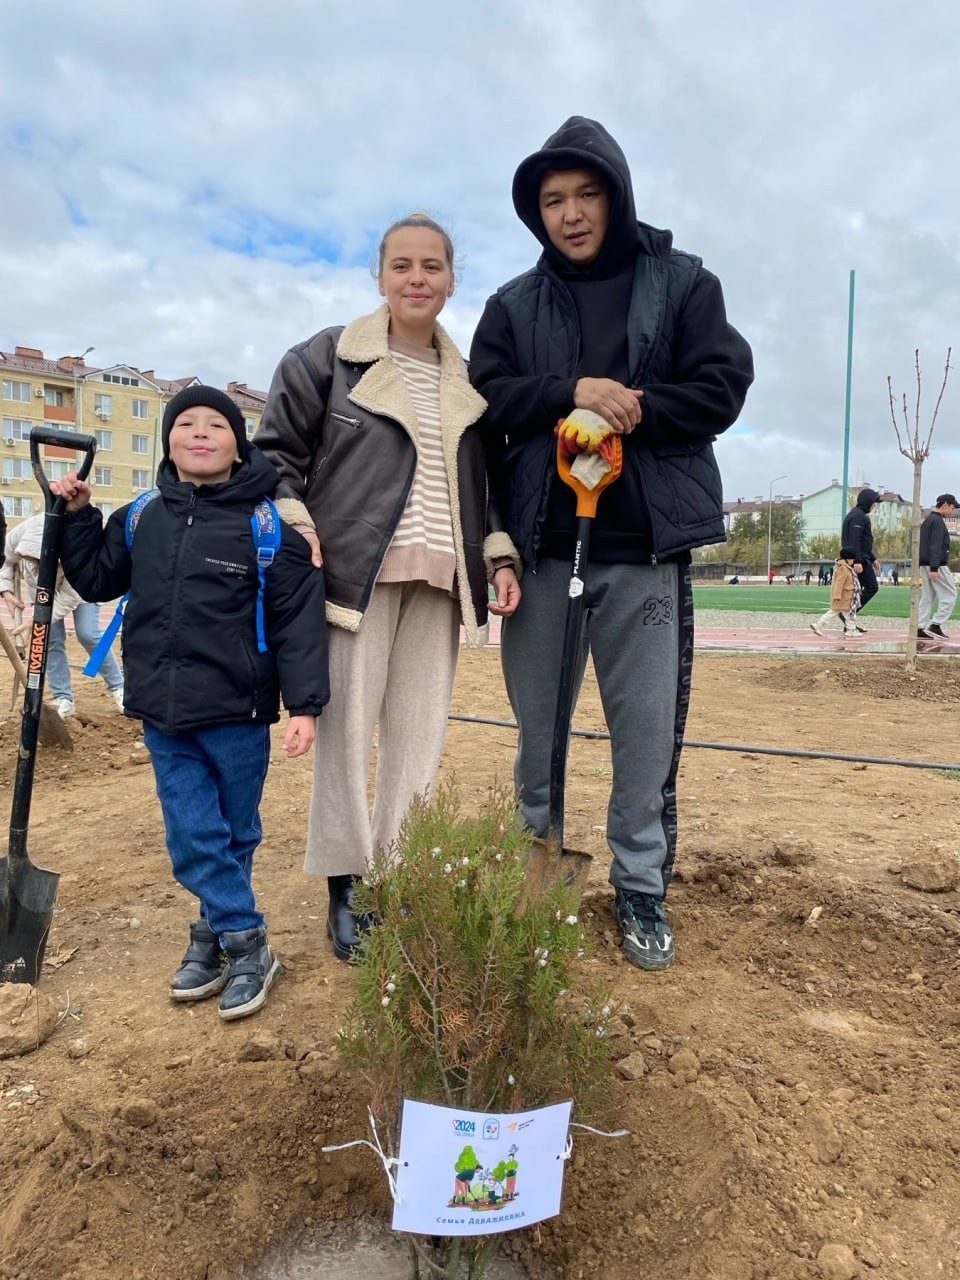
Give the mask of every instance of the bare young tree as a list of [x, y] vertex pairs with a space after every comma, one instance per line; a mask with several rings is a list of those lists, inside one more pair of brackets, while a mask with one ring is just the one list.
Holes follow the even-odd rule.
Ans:
[[921, 404], [921, 374], [919, 349], [915, 350], [915, 368], [916, 390], [912, 422], [908, 408], [907, 395], [903, 394], [901, 407], [903, 426], [898, 422], [896, 402], [891, 377], [887, 377], [890, 411], [899, 451], [913, 466], [911, 541], [911, 600], [906, 655], [907, 668], [914, 671], [916, 662], [920, 591], [919, 544], [922, 513], [920, 498], [923, 465], [930, 453], [933, 434], [949, 375], [952, 346], [947, 351], [941, 386], [925, 436], [921, 432], [920, 420]]

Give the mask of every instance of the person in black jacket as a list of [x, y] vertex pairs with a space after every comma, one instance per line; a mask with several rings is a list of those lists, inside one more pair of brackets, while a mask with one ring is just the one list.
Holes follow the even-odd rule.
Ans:
[[515, 210], [544, 248], [538, 263], [487, 300], [470, 352], [470, 378], [487, 401], [486, 435], [500, 511], [525, 563], [524, 600], [502, 630], [502, 660], [509, 696], [521, 730], [515, 773], [524, 819], [539, 837], [548, 826], [550, 754], [575, 526], [574, 494], [557, 478], [554, 427], [575, 409], [594, 411], [623, 440], [623, 474], [601, 497], [593, 527], [578, 680], [590, 649], [611, 736], [614, 776], [607, 821], [615, 915], [623, 931], [625, 956], [642, 969], [665, 969], [674, 959], [674, 942], [663, 904], [672, 872], [677, 832], [676, 779], [689, 694], [693, 644], [693, 617], [689, 550], [724, 539], [721, 483], [711, 443], [736, 420], [754, 374], [750, 347], [727, 320], [720, 283], [695, 256], [673, 250], [671, 233], [637, 222], [627, 160], [613, 137], [596, 121], [574, 116], [519, 166], [512, 185]]
[[953, 515], [959, 505], [956, 498], [951, 492], [938, 496], [935, 505], [920, 526], [919, 559], [921, 579], [921, 594], [918, 623], [918, 637], [948, 639], [941, 625], [951, 619], [957, 596], [957, 587], [948, 564], [950, 552], [950, 535], [944, 518]]
[[[282, 967], [268, 944], [264, 918], [256, 905], [251, 882], [253, 854], [262, 837], [259, 807], [269, 759], [270, 725], [278, 720], [280, 693], [291, 716], [282, 744], [289, 758], [305, 754], [314, 742], [315, 720], [329, 699], [323, 574], [312, 566], [308, 543], [294, 529], [280, 524], [281, 543], [264, 576], [260, 613], [256, 544], [250, 522], [262, 499], [275, 492], [278, 476], [264, 456], [247, 443], [243, 418], [233, 401], [217, 388], [193, 386], [175, 396], [165, 410], [162, 427], [164, 458], [158, 473], [159, 497], [141, 508], [135, 529], [127, 533], [127, 506], [112, 514], [104, 528], [99, 511], [89, 505], [90, 488], [73, 473], [50, 487], [68, 500], [61, 562], [68, 577], [86, 601], [111, 600], [129, 591], [123, 630], [126, 714], [144, 720], [144, 737], [153, 763], [174, 875], [200, 902], [200, 918], [190, 926], [191, 942], [169, 988], [172, 1000], [193, 1001], [220, 993], [219, 1012], [224, 1021], [243, 1017], [259, 1009]], [[265, 628], [265, 641], [258, 634], [258, 615]]]
[[[878, 591], [877, 571], [880, 563], [874, 556], [872, 525], [869, 517], [873, 507], [882, 499], [878, 491], [866, 487], [859, 493], [855, 504], [847, 513], [842, 523], [840, 540], [842, 545], [851, 547], [855, 555], [854, 569], [858, 576], [861, 588], [860, 613]], [[865, 633], [866, 629], [857, 625], [856, 632]]]

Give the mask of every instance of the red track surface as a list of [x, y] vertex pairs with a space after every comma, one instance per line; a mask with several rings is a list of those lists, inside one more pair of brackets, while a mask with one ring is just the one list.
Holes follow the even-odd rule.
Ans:
[[[695, 629], [695, 650], [725, 651], [803, 653], [848, 653], [901, 654], [905, 652], [907, 637], [906, 628], [868, 628], [867, 633], [856, 638], [846, 638], [840, 633], [828, 633], [821, 637], [815, 634], [806, 623], [793, 628], [733, 627], [712, 627], [697, 625]], [[960, 629], [956, 636], [945, 642], [918, 640], [918, 653], [934, 655], [955, 655], [960, 653]], [[491, 616], [489, 644], [499, 645], [501, 619]]]

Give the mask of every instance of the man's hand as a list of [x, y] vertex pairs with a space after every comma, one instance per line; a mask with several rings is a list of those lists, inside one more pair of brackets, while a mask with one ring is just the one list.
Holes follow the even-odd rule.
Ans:
[[509, 616], [513, 614], [520, 602], [521, 594], [521, 589], [514, 570], [511, 566], [505, 566], [495, 571], [493, 578], [493, 583], [497, 596], [496, 601], [488, 603], [488, 609], [490, 613], [501, 616]]
[[860, 562], [854, 562], [853, 567], [854, 571], [858, 574], [862, 573], [863, 568], [863, 564]]
[[641, 422], [642, 412], [640, 402], [643, 395], [643, 390], [629, 388], [612, 379], [580, 378], [575, 385], [574, 402], [576, 407], [590, 410], [600, 415], [617, 434], [628, 434]]
[[313, 744], [315, 737], [315, 717], [308, 715], [291, 716], [283, 740], [283, 748], [288, 758], [295, 758], [306, 754]]
[[91, 501], [91, 489], [87, 483], [78, 479], [76, 471], [70, 471], [63, 479], [50, 481], [50, 490], [56, 495], [66, 499], [66, 511], [71, 512], [79, 511]]

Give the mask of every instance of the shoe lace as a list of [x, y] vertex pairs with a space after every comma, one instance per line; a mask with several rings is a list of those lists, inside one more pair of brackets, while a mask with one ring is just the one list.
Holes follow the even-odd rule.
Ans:
[[665, 917], [660, 899], [650, 894], [635, 893], [626, 895], [631, 911], [635, 918], [647, 932], [659, 933], [663, 926]]

